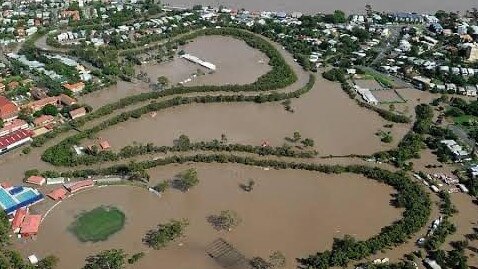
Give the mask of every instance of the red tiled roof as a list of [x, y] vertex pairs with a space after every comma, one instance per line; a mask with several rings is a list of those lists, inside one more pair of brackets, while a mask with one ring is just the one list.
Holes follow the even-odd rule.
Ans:
[[26, 129], [29, 127], [27, 122], [23, 120], [19, 119], [15, 119], [7, 124], [5, 124], [4, 128], [0, 129], [0, 136], [6, 135], [11, 133], [20, 129]]
[[32, 131], [28, 130], [19, 130], [7, 135], [0, 137], [0, 149], [6, 148], [7, 147], [19, 141], [29, 137], [32, 137], [33, 133]]
[[60, 97], [60, 100], [63, 104], [68, 105], [72, 105], [76, 103], [76, 100], [73, 98], [65, 94], [62, 94], [58, 97]]
[[16, 115], [17, 114], [19, 110], [17, 106], [12, 102], [5, 97], [4, 96], [0, 96], [0, 118], [2, 119], [6, 119]]
[[86, 115], [86, 109], [83, 107], [76, 109], [69, 112], [70, 115], [72, 119], [73, 119]]
[[64, 184], [64, 187], [68, 189], [69, 191], [73, 193], [80, 190], [88, 187], [92, 187], [94, 184], [93, 180], [89, 179], [88, 180], [84, 180], [66, 184]]
[[51, 97], [49, 97], [34, 101], [28, 104], [28, 108], [29, 106], [33, 111], [37, 111], [42, 109], [45, 106], [49, 104], [56, 105], [57, 105], [59, 101], [59, 97], [55, 96]]
[[35, 126], [39, 126], [50, 122], [54, 120], [54, 117], [50, 115], [41, 115], [41, 116], [37, 118], [34, 120], [34, 124]]
[[15, 230], [19, 229], [27, 213], [27, 208], [19, 208], [15, 213], [15, 215], [11, 225], [13, 230], [15, 231]]
[[40, 176], [30, 176], [26, 181], [26, 183], [38, 185], [40, 186], [44, 184], [45, 182], [45, 178], [44, 178]]
[[83, 90], [85, 86], [86, 85], [82, 82], [78, 82], [78, 83], [71, 84], [67, 83], [63, 84], [63, 88], [64, 87], [69, 90], [73, 92], [74, 93], [76, 93]]
[[26, 215], [22, 224], [21, 225], [20, 234], [30, 235], [38, 233], [39, 228], [41, 221], [41, 215], [33, 215], [27, 214], [29, 215]]
[[104, 150], [111, 148], [111, 147], [108, 141], [104, 140], [105, 141], [100, 142], [100, 147]]
[[60, 188], [58, 188], [47, 194], [47, 196], [48, 196], [54, 200], [57, 201], [61, 199], [64, 199], [67, 193], [66, 189], [62, 187]]
[[4, 182], [3, 182], [0, 184], [2, 188], [3, 187], [5, 189], [9, 188], [13, 186], [11, 182], [6, 181]]

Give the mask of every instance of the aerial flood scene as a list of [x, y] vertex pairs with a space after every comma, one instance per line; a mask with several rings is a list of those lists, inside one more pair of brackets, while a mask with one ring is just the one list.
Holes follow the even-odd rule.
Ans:
[[334, 1], [284, 0], [262, 1], [157, 0], [113, 1], [56, 0], [18, 1], [1, 1], [0, 62], [0, 269], [154, 269], [158, 268], [261, 269], [318, 269], [339, 268], [362, 269], [478, 269], [478, 6], [475, 0], [443, 1]]

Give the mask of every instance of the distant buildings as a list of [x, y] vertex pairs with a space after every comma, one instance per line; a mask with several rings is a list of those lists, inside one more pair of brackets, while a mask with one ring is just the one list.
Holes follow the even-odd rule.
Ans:
[[414, 13], [398, 12], [391, 14], [392, 19], [397, 22], [412, 23], [422, 23], [424, 22], [424, 18], [422, 15]]
[[472, 62], [478, 61], [478, 45], [477, 43], [473, 43], [473, 44], [468, 45], [466, 51], [466, 55], [465, 57], [467, 61]]

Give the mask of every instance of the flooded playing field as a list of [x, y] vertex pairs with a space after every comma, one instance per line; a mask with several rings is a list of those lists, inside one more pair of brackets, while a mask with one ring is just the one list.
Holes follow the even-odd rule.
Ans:
[[[146, 72], [152, 83], [156, 83], [159, 76], [167, 76], [171, 85], [175, 85], [188, 79], [193, 78], [190, 82], [184, 84], [185, 86], [208, 85], [243, 84], [253, 83], [259, 77], [269, 72], [271, 68], [268, 64], [269, 59], [266, 55], [259, 51], [250, 47], [243, 41], [231, 37], [211, 36], [206, 37], [198, 37], [179, 49], [187, 53], [191, 54], [216, 65], [216, 71], [212, 72], [209, 70], [198, 65], [176, 56], [175, 59], [169, 62], [158, 64], [147, 64], [136, 67], [136, 73], [142, 72]], [[87, 94], [79, 98], [79, 102], [91, 105], [95, 109], [118, 100], [125, 97], [145, 92], [151, 91], [149, 84], [135, 80], [135, 83], [120, 81], [116, 84], [100, 91]], [[199, 72], [201, 75], [194, 78], [191, 77]]]
[[179, 49], [184, 51], [185, 53], [193, 55], [216, 66], [216, 70], [212, 72], [209, 70], [187, 60], [177, 57], [173, 61], [162, 64], [149, 64], [138, 67], [147, 73], [154, 83], [159, 76], [166, 76], [173, 85], [186, 80], [199, 70], [204, 73], [185, 84], [185, 86], [206, 85], [245, 84], [256, 82], [257, 78], [271, 70], [271, 68], [268, 64], [269, 59], [266, 55], [259, 51], [248, 46], [244, 41], [230, 37], [214, 36], [202, 36], [195, 39]]
[[[330, 248], [333, 238], [349, 234], [361, 239], [365, 239], [379, 232], [380, 228], [400, 218], [401, 211], [389, 206], [393, 188], [354, 174], [329, 175], [304, 171], [282, 170], [266, 171], [260, 168], [239, 165], [196, 164], [192, 165], [171, 165], [153, 169], [151, 173], [151, 186], [191, 167], [197, 168], [200, 184], [185, 194], [171, 188], [161, 199], [143, 189], [122, 186], [98, 188], [81, 193], [61, 203], [47, 216], [41, 227], [39, 235], [35, 241], [16, 244], [24, 255], [35, 253], [41, 257], [51, 253], [61, 258], [59, 268], [79, 268], [85, 257], [104, 249], [121, 248], [130, 253], [145, 251], [148, 255], [133, 268], [220, 268], [205, 252], [206, 246], [217, 238], [223, 238], [232, 244], [248, 258], [256, 256], [266, 257], [274, 251], [281, 251], [288, 259], [288, 268], [294, 268], [295, 258]], [[124, 229], [111, 237], [107, 242], [81, 244], [66, 228], [82, 210], [90, 210], [100, 205], [112, 205], [122, 210], [126, 215], [126, 224]], [[165, 249], [158, 251], [149, 250], [141, 242], [142, 236], [150, 229], [162, 222], [186, 217], [190, 223], [186, 231], [186, 236]], [[243, 221], [233, 232], [219, 232], [213, 229], [206, 220], [209, 215], [218, 213], [222, 210], [235, 210]], [[246, 194], [238, 185], [254, 178], [256, 184], [252, 192]]]

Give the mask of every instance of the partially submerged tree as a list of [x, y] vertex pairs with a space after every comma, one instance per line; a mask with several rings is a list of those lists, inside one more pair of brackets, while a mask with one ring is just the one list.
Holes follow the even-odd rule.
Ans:
[[187, 170], [180, 173], [173, 182], [173, 186], [178, 189], [184, 192], [189, 191], [189, 189], [195, 186], [199, 183], [197, 172], [197, 171], [193, 168]]
[[112, 249], [103, 251], [96, 255], [90, 256], [86, 259], [87, 264], [82, 269], [120, 269], [125, 268], [125, 264], [126, 255], [122, 249]]
[[247, 183], [240, 184], [240, 186], [243, 190], [247, 192], [251, 192], [252, 191], [255, 184], [255, 181], [253, 179], [249, 179]]
[[189, 226], [189, 222], [185, 219], [181, 220], [172, 220], [168, 223], [164, 224], [160, 224], [156, 229], [151, 230], [147, 233], [143, 239], [143, 242], [147, 245], [157, 250], [166, 246], [170, 242], [175, 240], [183, 235], [185, 227]]
[[230, 231], [234, 228], [238, 226], [242, 221], [242, 220], [238, 214], [234, 211], [230, 210], [223, 210], [225, 211], [221, 211], [218, 215], [212, 215], [208, 217], [208, 222], [217, 230], [223, 230]]

